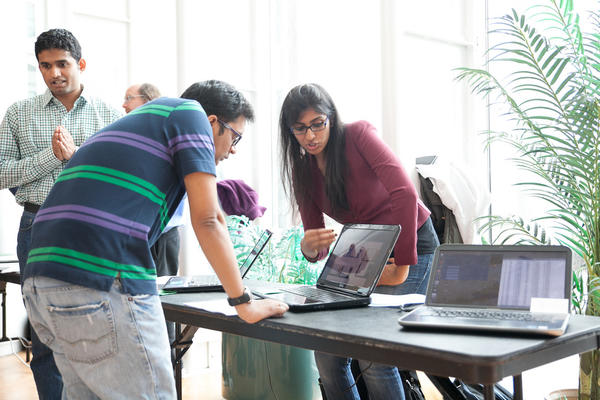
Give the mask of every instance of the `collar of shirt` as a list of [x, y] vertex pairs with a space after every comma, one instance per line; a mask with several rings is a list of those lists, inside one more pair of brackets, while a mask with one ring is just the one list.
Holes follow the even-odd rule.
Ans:
[[[43, 95], [43, 103], [44, 107], [49, 105], [53, 98], [58, 104], [62, 104], [61, 103], [52, 93], [49, 89], [46, 89], [45, 93]], [[75, 108], [79, 103], [86, 104], [88, 101], [85, 95], [84, 96], [85, 91], [83, 85], [80, 86], [82, 90], [80, 95], [77, 99], [74, 104]]]

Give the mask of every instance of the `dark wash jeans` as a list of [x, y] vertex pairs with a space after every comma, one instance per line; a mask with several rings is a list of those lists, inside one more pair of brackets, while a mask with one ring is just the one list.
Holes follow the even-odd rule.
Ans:
[[[56, 365], [52, 351], [44, 344], [39, 339], [35, 331], [30, 329], [32, 352], [32, 358], [30, 364], [33, 374], [38, 394], [40, 400], [56, 400], [61, 399], [62, 395], [63, 385], [62, 377]], [[35, 214], [24, 210], [20, 223], [17, 241], [17, 256], [19, 261], [20, 273], [22, 277], [26, 266], [27, 255], [31, 246], [31, 230]]]

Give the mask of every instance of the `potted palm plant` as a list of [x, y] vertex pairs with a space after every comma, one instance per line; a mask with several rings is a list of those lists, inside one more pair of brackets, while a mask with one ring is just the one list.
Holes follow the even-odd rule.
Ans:
[[[501, 80], [485, 69], [459, 68], [457, 79], [468, 83], [474, 93], [489, 97], [491, 101], [506, 105], [506, 115], [515, 128], [508, 132], [489, 132], [490, 139], [503, 141], [516, 151], [513, 161], [517, 167], [527, 172], [529, 177], [518, 183], [530, 195], [544, 202], [548, 206], [544, 214], [527, 222], [518, 217], [491, 216], [483, 226], [496, 232], [491, 237], [493, 243], [560, 243], [570, 247], [582, 264], [574, 266], [573, 301], [575, 312], [600, 316], [600, 222], [600, 12], [594, 11], [589, 14], [590, 32], [582, 32], [580, 16], [575, 13], [572, 0], [541, 0], [539, 4], [522, 13], [515, 11], [496, 20], [490, 32], [499, 42], [488, 49], [489, 65], [502, 63], [510, 68], [510, 74]], [[580, 355], [579, 399], [600, 399], [600, 351], [594, 351]]]
[[[222, 338], [222, 396], [230, 400], [243, 399], [256, 399], [275, 400], [279, 398], [298, 400], [311, 400], [319, 396], [318, 373], [312, 351], [295, 347], [223, 333]], [[303, 227], [298, 225], [281, 232], [275, 232], [273, 239], [269, 242], [248, 274], [249, 279], [264, 280], [274, 282], [315, 284], [325, 260], [315, 264], [308, 262], [301, 253], [300, 242], [303, 236]], [[243, 261], [262, 232], [260, 227], [250, 223], [246, 216], [231, 215], [226, 217], [229, 232], [239, 264]]]

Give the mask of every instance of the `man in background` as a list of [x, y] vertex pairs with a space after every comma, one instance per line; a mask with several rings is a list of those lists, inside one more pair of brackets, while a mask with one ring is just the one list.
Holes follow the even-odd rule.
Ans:
[[[0, 126], [0, 188], [18, 188], [15, 194], [16, 202], [24, 207], [17, 239], [17, 253], [21, 275], [23, 275], [31, 239], [31, 227], [37, 212], [66, 164], [89, 136], [121, 116], [120, 112], [99, 99], [90, 96], [81, 83], [81, 76], [87, 65], [81, 54], [81, 46], [72, 33], [64, 29], [52, 29], [39, 35], [34, 46], [40, 72], [48, 89], [44, 94], [14, 103], [8, 109]], [[56, 367], [52, 353], [38, 338], [33, 329], [31, 333], [32, 349], [31, 367], [40, 399], [61, 399], [62, 379]]]
[[[166, 276], [173, 276], [178, 274], [179, 264], [180, 241], [179, 226], [184, 225], [184, 208], [186, 199], [184, 198], [169, 221], [162, 233], [151, 248], [152, 256], [156, 266], [156, 271], [157, 277]], [[123, 107], [127, 113], [161, 96], [159, 89], [155, 86], [149, 83], [144, 83], [140, 84], [134, 84], [127, 89], [124, 99]], [[167, 321], [166, 325], [168, 334], [170, 344], [175, 340], [175, 323]], [[175, 350], [172, 348], [172, 358], [174, 362]]]
[[145, 83], [141, 84], [136, 84], [129, 87], [126, 92], [122, 106], [125, 110], [126, 114], [130, 112], [134, 109], [144, 104], [161, 96], [161, 95], [157, 87], [149, 83]]

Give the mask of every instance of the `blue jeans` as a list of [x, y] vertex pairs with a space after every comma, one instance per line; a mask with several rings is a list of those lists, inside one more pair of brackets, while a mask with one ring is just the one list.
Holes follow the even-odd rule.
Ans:
[[[32, 358], [30, 364], [37, 390], [40, 400], [55, 400], [61, 398], [63, 385], [62, 378], [56, 364], [51, 350], [41, 342], [33, 329], [31, 329], [30, 334], [32, 350]], [[35, 214], [24, 210], [20, 223], [17, 239], [17, 256], [19, 261], [20, 273], [22, 277], [26, 264], [27, 256], [31, 246], [31, 230]]]
[[[319, 352], [315, 352], [316, 363], [326, 396], [328, 400], [361, 400], [355, 384], [355, 380], [350, 368], [351, 359]], [[405, 399], [404, 392], [397, 367], [358, 360], [359, 365], [368, 391], [370, 400]], [[377, 288], [376, 292], [394, 294], [425, 293], [430, 273], [430, 269], [434, 254], [419, 255], [417, 264], [409, 267], [409, 275], [404, 283], [396, 286], [382, 286]]]
[[402, 284], [394, 286], [378, 286], [375, 290], [376, 293], [392, 294], [397, 295], [410, 294], [415, 293], [424, 294], [426, 293], [427, 285], [429, 279], [431, 266], [434, 254], [425, 254], [423, 255], [418, 255], [418, 263], [409, 267], [409, 274], [406, 280]]
[[169, 344], [165, 328], [165, 321], [160, 301], [157, 295], [133, 295], [123, 292], [120, 280], [115, 280], [109, 293], [41, 276], [33, 276], [23, 283], [23, 296], [32, 326], [36, 331], [41, 341], [51, 348], [64, 382], [63, 399], [176, 399], [175, 383], [170, 360]]

